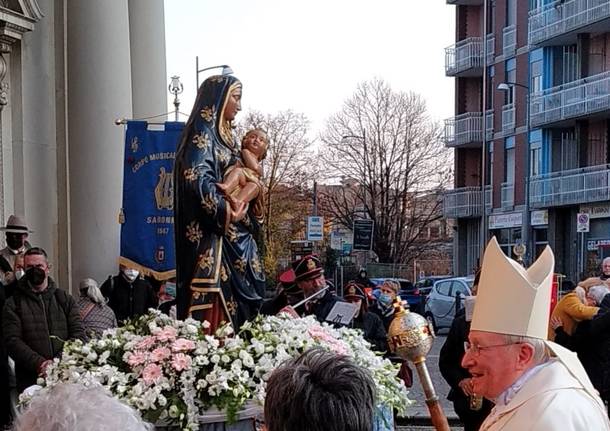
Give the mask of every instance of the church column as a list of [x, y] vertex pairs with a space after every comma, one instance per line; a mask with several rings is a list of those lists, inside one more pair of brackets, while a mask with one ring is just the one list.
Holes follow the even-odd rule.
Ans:
[[94, 1], [68, 1], [67, 12], [68, 121], [69, 185], [72, 273], [72, 281], [76, 282], [85, 277], [92, 277], [101, 283], [109, 274], [117, 272], [117, 260], [119, 252], [120, 227], [118, 220], [122, 194], [123, 128], [114, 125], [115, 118], [132, 118], [132, 96], [128, 4], [127, 0], [110, 2]]
[[[129, 23], [131, 63], [133, 114], [134, 118], [143, 118], [166, 113], [168, 109], [167, 102], [168, 86], [169, 82], [166, 69], [165, 29], [163, 0], [129, 0]], [[166, 117], [161, 117], [152, 121], [164, 121]]]

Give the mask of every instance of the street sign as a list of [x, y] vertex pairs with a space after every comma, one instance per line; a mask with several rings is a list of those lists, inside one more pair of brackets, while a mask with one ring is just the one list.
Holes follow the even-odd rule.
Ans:
[[366, 219], [367, 220], [354, 220], [353, 229], [353, 251], [365, 251], [372, 250], [373, 241], [373, 237], [374, 221]]
[[342, 250], [343, 237], [339, 231], [332, 231], [331, 233], [330, 248], [336, 250]]
[[305, 256], [312, 254], [313, 250], [313, 243], [309, 241], [299, 241], [291, 241], [291, 257], [293, 262], [299, 260]]
[[307, 241], [323, 241], [323, 236], [324, 218], [320, 216], [308, 216]]
[[577, 232], [581, 233], [585, 233], [589, 232], [590, 226], [590, 217], [588, 213], [578, 213], [577, 216]]

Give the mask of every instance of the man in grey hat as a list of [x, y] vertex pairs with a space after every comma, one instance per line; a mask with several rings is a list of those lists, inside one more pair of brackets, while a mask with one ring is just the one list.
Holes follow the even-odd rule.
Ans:
[[0, 231], [4, 231], [6, 236], [6, 247], [0, 250], [0, 282], [6, 286], [13, 283], [16, 279], [15, 270], [18, 257], [22, 257], [31, 246], [27, 241], [28, 235], [33, 232], [28, 229], [27, 225], [23, 217], [15, 215], [11, 215], [7, 222], [6, 227], [0, 228]]

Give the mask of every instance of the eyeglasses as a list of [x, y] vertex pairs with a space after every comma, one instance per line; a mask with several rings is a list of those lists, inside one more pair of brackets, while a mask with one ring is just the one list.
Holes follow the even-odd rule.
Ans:
[[494, 348], [499, 347], [509, 346], [517, 344], [522, 344], [520, 343], [507, 343], [494, 345], [484, 346], [480, 346], [476, 344], [471, 344], [470, 342], [466, 341], [464, 343], [464, 351], [478, 356], [482, 350]]

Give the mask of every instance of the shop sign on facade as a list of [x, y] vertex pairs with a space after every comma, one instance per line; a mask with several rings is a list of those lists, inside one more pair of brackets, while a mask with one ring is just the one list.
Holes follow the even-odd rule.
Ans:
[[587, 250], [590, 251], [597, 251], [600, 246], [610, 246], [610, 239], [599, 239], [597, 240], [591, 240], [587, 241]]
[[548, 210], [536, 210], [531, 212], [531, 226], [549, 225], [548, 224]]
[[605, 218], [610, 217], [610, 204], [599, 204], [595, 205], [580, 205], [580, 212], [589, 214], [590, 219]]
[[489, 216], [489, 229], [497, 229], [519, 227], [522, 225], [522, 212], [516, 212], [514, 213], [492, 215]]

